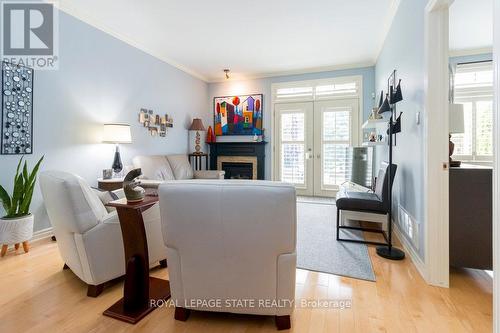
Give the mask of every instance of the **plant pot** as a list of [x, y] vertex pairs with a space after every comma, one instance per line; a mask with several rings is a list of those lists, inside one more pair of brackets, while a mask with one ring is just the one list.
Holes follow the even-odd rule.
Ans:
[[10, 245], [11, 244], [16, 244], [28, 241], [32, 238], [33, 234], [33, 226], [34, 218], [33, 213], [25, 216], [13, 218], [0, 218], [0, 244]]

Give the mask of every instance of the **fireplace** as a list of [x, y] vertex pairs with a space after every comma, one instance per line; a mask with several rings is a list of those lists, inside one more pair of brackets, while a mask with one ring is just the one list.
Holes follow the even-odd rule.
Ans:
[[238, 163], [224, 162], [222, 163], [222, 167], [221, 169], [225, 171], [225, 178], [228, 179], [253, 179], [253, 167], [251, 163]]
[[264, 179], [265, 146], [266, 142], [219, 142], [210, 144], [210, 170], [222, 170], [226, 171], [225, 176], [226, 179]]
[[225, 179], [257, 179], [257, 157], [253, 156], [218, 156], [217, 161], [217, 170], [225, 170]]

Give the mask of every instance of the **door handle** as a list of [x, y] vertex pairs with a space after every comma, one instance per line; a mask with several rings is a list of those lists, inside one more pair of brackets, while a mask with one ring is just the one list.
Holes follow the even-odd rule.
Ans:
[[305, 154], [305, 159], [307, 160], [312, 158], [313, 156], [312, 152], [312, 148], [308, 148], [308, 150]]

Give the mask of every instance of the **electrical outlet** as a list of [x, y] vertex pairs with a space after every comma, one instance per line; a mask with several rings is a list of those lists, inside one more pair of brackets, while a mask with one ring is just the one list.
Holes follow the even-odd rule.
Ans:
[[407, 237], [411, 242], [416, 249], [419, 250], [419, 224], [400, 204], [399, 209], [399, 224], [402, 230]]

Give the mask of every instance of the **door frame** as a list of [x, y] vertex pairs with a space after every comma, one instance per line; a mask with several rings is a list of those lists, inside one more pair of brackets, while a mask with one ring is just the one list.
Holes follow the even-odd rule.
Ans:
[[448, 99], [449, 25], [449, 7], [454, 0], [429, 0], [425, 9], [425, 37], [424, 41], [425, 55], [424, 89], [425, 101], [424, 124], [424, 209], [425, 222], [424, 226], [425, 246], [424, 278], [429, 284], [444, 287], [449, 287], [449, 211], [441, 207], [449, 207], [449, 166], [448, 155], [449, 103]]
[[494, 3], [493, 13], [494, 17], [493, 51], [494, 81], [494, 100], [493, 143], [494, 158], [493, 171], [493, 268], [494, 272], [493, 287], [493, 332], [500, 332], [500, 278], [499, 274], [500, 262], [500, 243], [500, 228], [498, 224], [500, 220], [500, 177], [499, 173], [500, 163], [500, 137], [499, 133], [500, 127], [500, 0], [495, 0]]
[[[361, 128], [364, 120], [364, 89], [363, 85], [364, 77], [361, 73], [357, 75], [351, 75], [335, 76], [327, 78], [316, 79], [296, 80], [287, 81], [272, 83], [271, 86], [271, 115], [270, 138], [269, 140], [271, 148], [271, 180], [276, 181], [276, 174], [277, 176], [275, 159], [276, 149], [275, 129], [276, 125], [275, 112], [275, 104], [279, 104], [280, 102], [275, 101], [274, 91], [277, 87], [307, 82], [314, 84], [325, 82], [338, 81], [342, 82], [348, 80], [356, 81], [359, 85], [358, 97], [359, 115], [358, 117], [359, 121], [359, 142], [362, 142], [362, 138], [363, 132]], [[351, 98], [353, 97], [339, 96], [330, 99], [340, 99]], [[314, 99], [307, 99], [302, 102], [309, 101], [314, 101]], [[291, 102], [295, 102], [298, 100], [293, 100]], [[324, 100], [329, 100], [325, 98]]]

